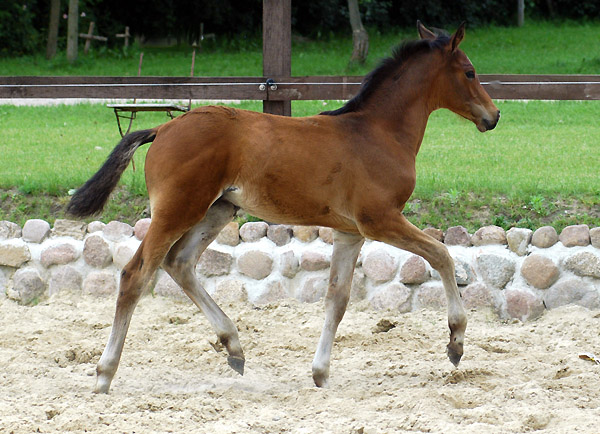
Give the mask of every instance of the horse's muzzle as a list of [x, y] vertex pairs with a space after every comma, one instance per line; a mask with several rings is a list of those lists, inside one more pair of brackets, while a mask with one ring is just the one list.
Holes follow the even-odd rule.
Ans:
[[482, 132], [491, 130], [495, 128], [500, 118], [500, 111], [498, 111], [495, 120], [491, 121], [485, 118], [482, 119], [483, 129], [481, 129]]

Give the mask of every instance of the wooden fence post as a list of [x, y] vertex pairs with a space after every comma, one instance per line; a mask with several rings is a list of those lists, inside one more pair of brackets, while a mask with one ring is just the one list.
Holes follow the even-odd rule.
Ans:
[[[263, 75], [267, 78], [274, 76], [283, 76], [287, 77], [291, 76], [291, 0], [263, 0]], [[263, 112], [280, 115], [291, 116], [291, 101], [271, 101], [265, 100], [263, 103]]]

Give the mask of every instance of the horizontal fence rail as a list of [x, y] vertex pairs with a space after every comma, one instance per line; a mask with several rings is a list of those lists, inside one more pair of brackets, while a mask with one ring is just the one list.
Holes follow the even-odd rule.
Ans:
[[[203, 99], [283, 101], [290, 100], [348, 100], [358, 93], [363, 76], [249, 77], [133, 77], [71, 76], [50, 77], [38, 76], [2, 76], [0, 80], [0, 98], [75, 98], [98, 99]], [[547, 75], [481, 74], [479, 78], [487, 92], [495, 99], [562, 100], [600, 100], [600, 75]]]
[[519, 99], [542, 100], [600, 100], [600, 75], [524, 75], [510, 74], [498, 75], [488, 74], [480, 76], [480, 80], [491, 97], [495, 99]]
[[13, 77], [0, 77], [0, 98], [69, 98], [104, 99], [132, 99], [136, 98], [153, 99], [228, 99], [261, 100], [267, 99], [267, 92], [258, 88], [266, 80], [260, 77], [127, 77], [77, 76], [45, 77], [41, 76]]

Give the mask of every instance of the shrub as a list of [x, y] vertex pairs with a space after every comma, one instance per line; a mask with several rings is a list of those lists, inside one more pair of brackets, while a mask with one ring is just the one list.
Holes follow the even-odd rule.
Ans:
[[19, 55], [31, 53], [37, 48], [38, 42], [38, 33], [34, 27], [33, 23], [36, 0], [25, 1], [5, 0], [0, 0], [0, 56]]

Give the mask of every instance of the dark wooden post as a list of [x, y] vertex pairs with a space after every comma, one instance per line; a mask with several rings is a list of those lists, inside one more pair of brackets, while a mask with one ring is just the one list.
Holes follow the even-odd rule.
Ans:
[[129, 26], [126, 26], [125, 29], [124, 33], [116, 34], [115, 37], [118, 38], [123, 38], [124, 40], [124, 47], [126, 51], [129, 45], [129, 40], [131, 36], [130, 32], [129, 31]]
[[81, 34], [78, 36], [83, 37], [87, 40], [86, 41], [84, 47], [84, 54], [88, 54], [90, 48], [93, 35], [94, 28], [95, 26], [95, 22], [91, 20], [89, 27], [87, 35], [85, 36]]
[[[263, 0], [263, 73], [264, 77], [269, 78], [272, 76], [291, 76], [291, 0]], [[263, 101], [263, 112], [280, 115], [291, 116], [291, 101]]]
[[93, 22], [90, 22], [89, 29], [87, 34], [79, 33], [79, 37], [84, 39], [86, 40], [84, 48], [84, 54], [88, 54], [91, 44], [92, 40], [100, 41], [103, 42], [107, 42], [108, 38], [106, 37], [93, 35], [93, 33], [95, 26], [95, 22], [91, 21]]

